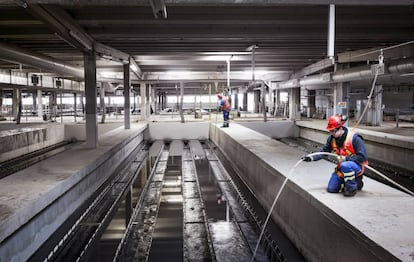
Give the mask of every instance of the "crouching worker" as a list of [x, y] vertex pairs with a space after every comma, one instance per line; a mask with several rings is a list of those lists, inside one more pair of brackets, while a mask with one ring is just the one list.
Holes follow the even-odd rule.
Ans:
[[[368, 164], [368, 160], [365, 146], [362, 137], [358, 134], [347, 129], [344, 125], [346, 118], [336, 115], [330, 117], [326, 128], [330, 133], [326, 143], [321, 150], [321, 152], [331, 152], [337, 154], [337, 166], [332, 174], [328, 184], [327, 191], [331, 193], [343, 192], [344, 196], [350, 197], [355, 195], [357, 191], [362, 189], [363, 185], [363, 180], [364, 166]], [[311, 156], [307, 155], [302, 157], [302, 160], [307, 162], [320, 160], [325, 157], [322, 155], [317, 155]]]

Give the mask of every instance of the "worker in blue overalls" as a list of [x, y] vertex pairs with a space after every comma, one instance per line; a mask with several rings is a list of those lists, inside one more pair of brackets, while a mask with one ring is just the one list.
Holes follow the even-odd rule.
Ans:
[[[337, 154], [337, 166], [332, 174], [328, 184], [327, 191], [331, 193], [343, 192], [344, 196], [354, 196], [358, 190], [362, 190], [363, 184], [362, 178], [364, 171], [364, 166], [368, 164], [368, 159], [363, 139], [360, 135], [347, 129], [344, 125], [346, 118], [336, 115], [330, 117], [326, 128], [330, 133], [326, 143], [321, 150], [321, 152], [331, 152]], [[307, 162], [320, 160], [325, 157], [322, 155], [302, 156], [302, 160]]]
[[220, 109], [223, 113], [223, 125], [220, 127], [229, 127], [229, 115], [231, 106], [227, 98], [223, 97], [221, 94], [217, 94], [218, 99], [220, 100], [219, 103], [219, 111]]

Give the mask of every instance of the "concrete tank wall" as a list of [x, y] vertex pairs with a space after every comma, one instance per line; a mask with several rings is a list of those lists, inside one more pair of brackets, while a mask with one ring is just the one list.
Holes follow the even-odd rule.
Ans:
[[43, 125], [36, 127], [28, 127], [4, 131], [0, 131], [0, 162], [6, 161], [24, 154], [30, 153], [37, 150], [44, 148], [63, 141], [64, 139], [64, 125], [52, 125]]

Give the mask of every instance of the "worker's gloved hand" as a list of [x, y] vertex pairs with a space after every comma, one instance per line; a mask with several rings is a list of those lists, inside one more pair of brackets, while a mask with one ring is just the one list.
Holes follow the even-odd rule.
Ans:
[[310, 162], [314, 160], [313, 159], [311, 156], [305, 155], [301, 157], [301, 161], [302, 160], [306, 162]]
[[346, 161], [346, 157], [344, 156], [337, 156], [337, 161], [338, 163], [342, 163], [342, 162]]

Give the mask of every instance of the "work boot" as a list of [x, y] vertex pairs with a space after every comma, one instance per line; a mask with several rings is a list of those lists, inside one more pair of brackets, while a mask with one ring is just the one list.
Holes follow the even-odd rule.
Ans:
[[352, 197], [356, 194], [357, 190], [350, 191], [349, 189], [345, 188], [343, 192], [343, 195], [346, 197]]
[[364, 184], [362, 180], [362, 175], [357, 177], [356, 178], [357, 186], [357, 190], [361, 190], [363, 188]]

